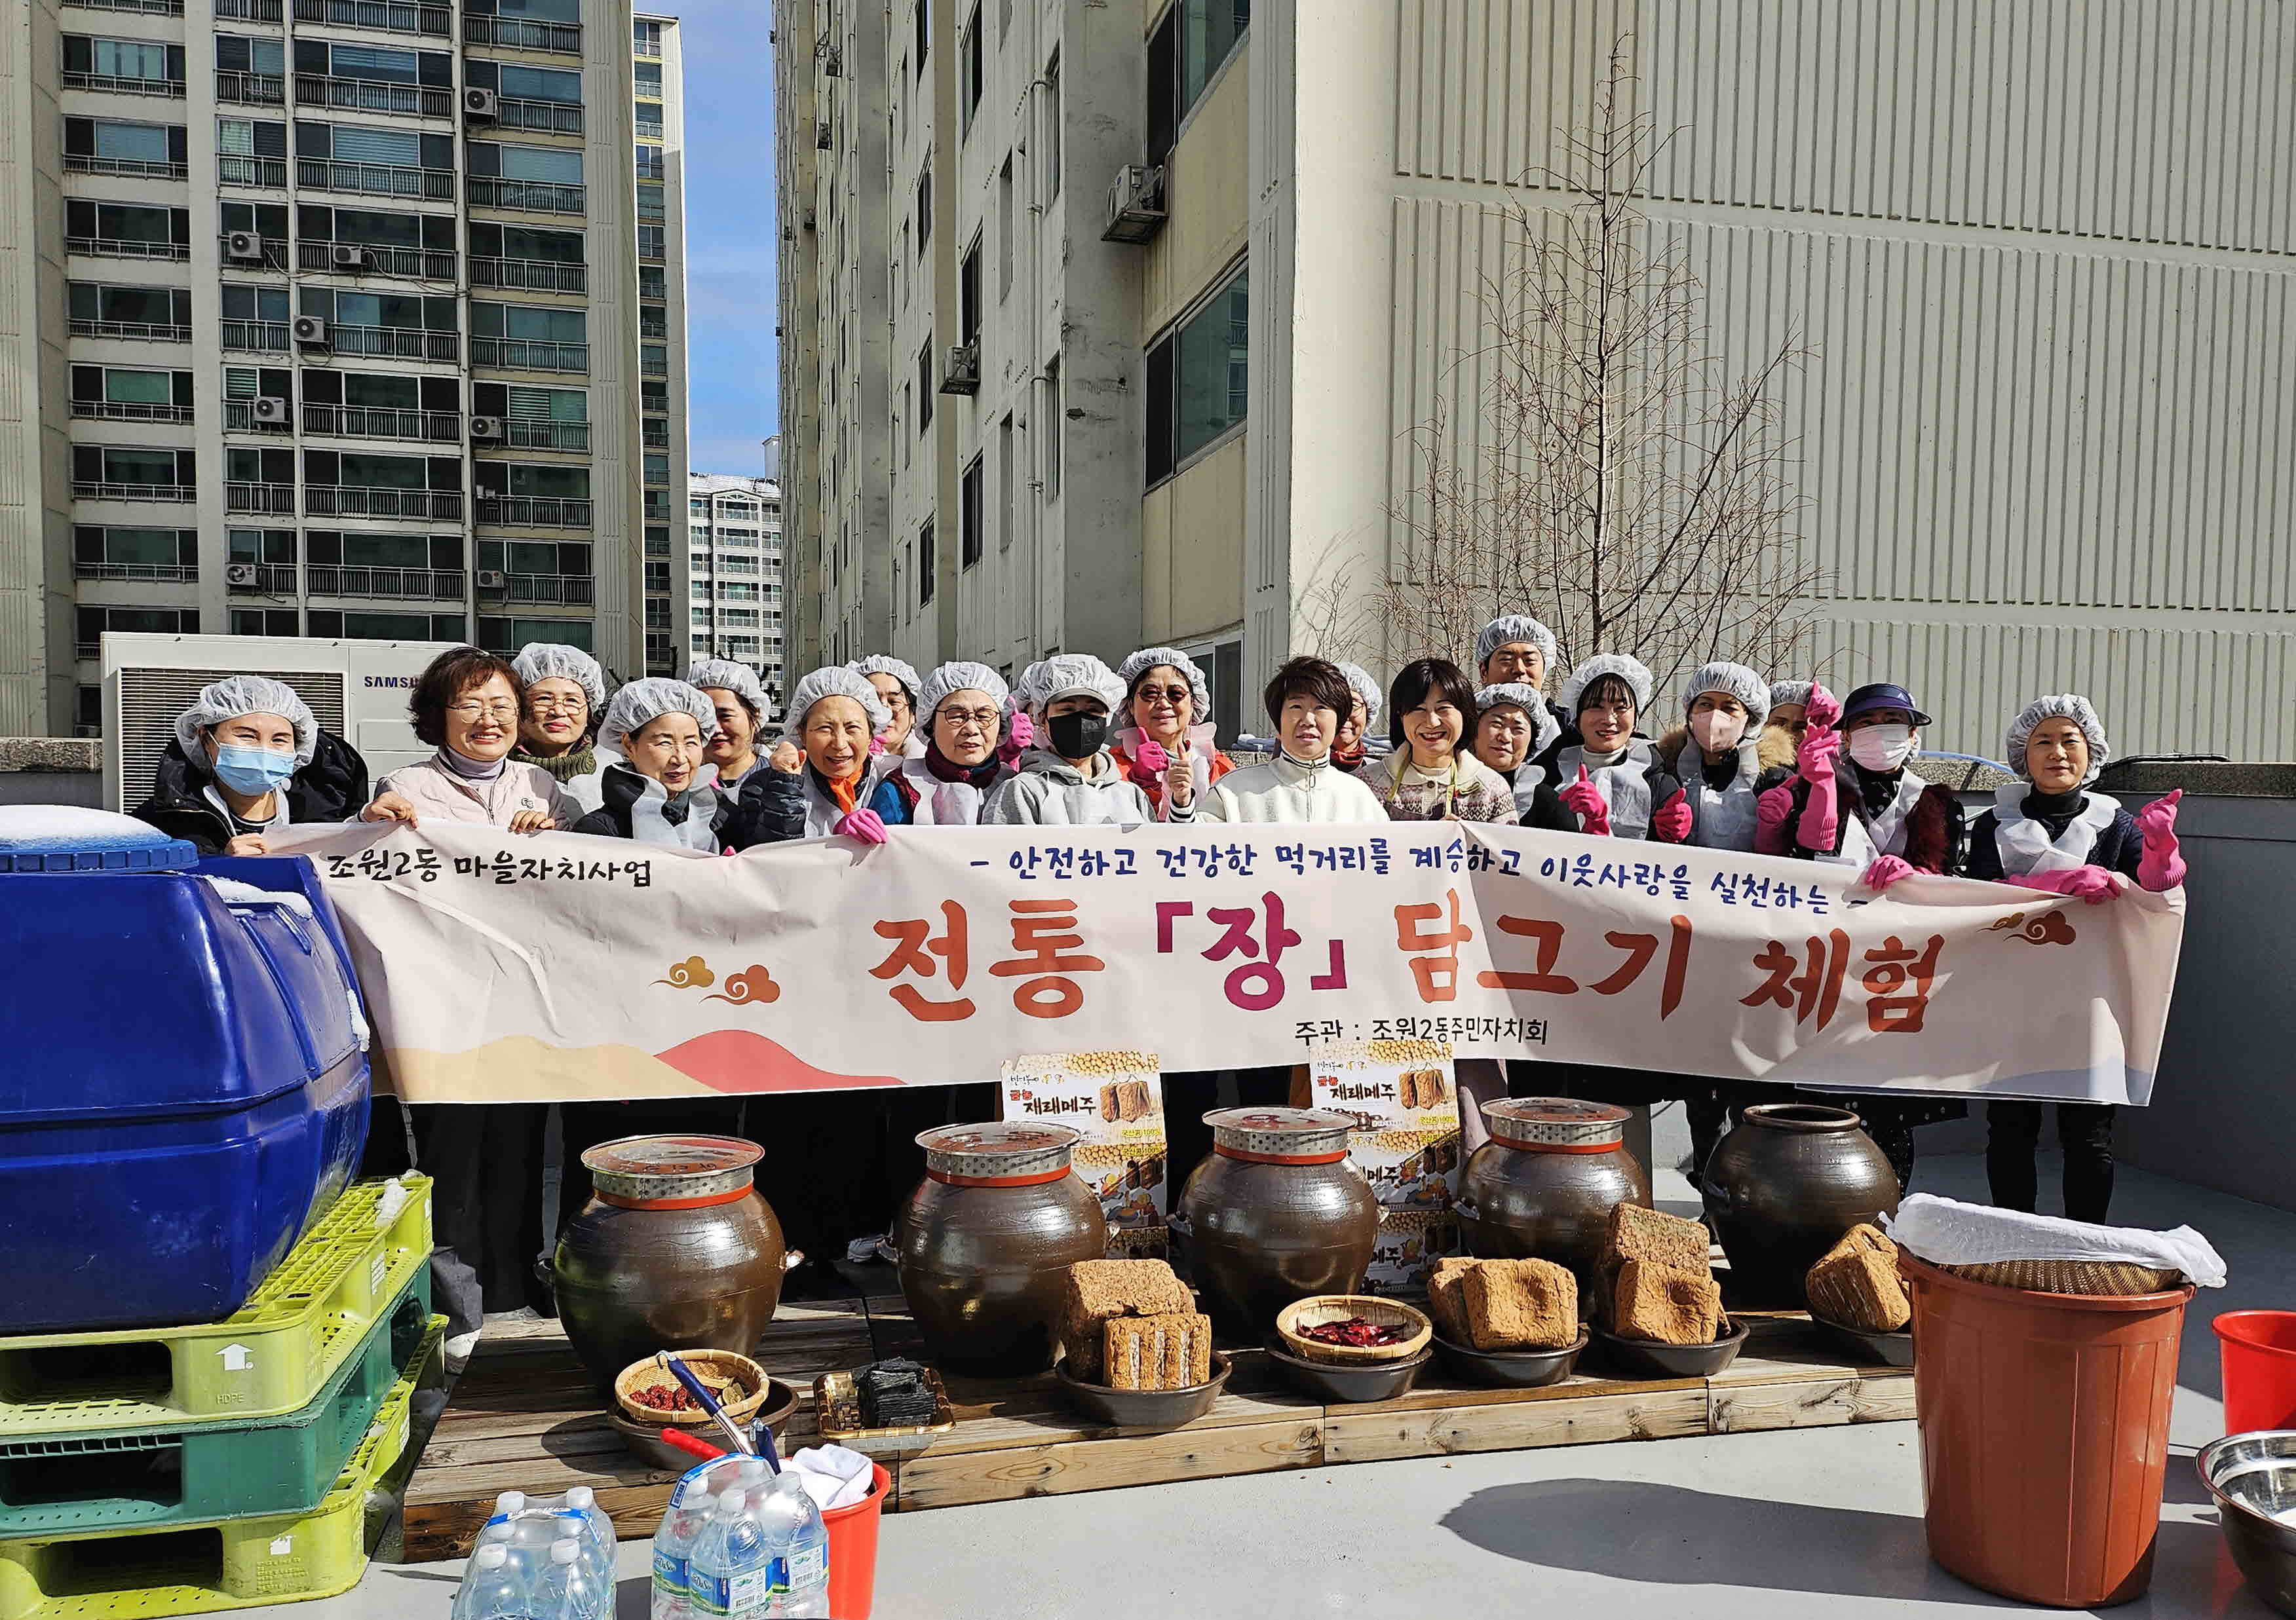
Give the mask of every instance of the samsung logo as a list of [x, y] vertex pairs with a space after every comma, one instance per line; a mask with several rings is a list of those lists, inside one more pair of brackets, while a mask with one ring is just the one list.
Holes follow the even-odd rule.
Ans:
[[412, 688], [416, 683], [414, 677], [404, 675], [368, 675], [363, 678], [363, 685], [366, 688]]

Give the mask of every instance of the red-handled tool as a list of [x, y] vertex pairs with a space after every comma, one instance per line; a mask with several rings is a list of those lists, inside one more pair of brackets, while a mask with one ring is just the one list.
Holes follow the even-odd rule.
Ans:
[[727, 1455], [726, 1452], [686, 1430], [664, 1426], [659, 1432], [660, 1439], [667, 1444], [705, 1460], [713, 1460]]

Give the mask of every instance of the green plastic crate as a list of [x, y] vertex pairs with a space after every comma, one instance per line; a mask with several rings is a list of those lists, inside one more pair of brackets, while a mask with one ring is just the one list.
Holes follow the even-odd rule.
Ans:
[[387, 1181], [356, 1182], [299, 1241], [240, 1311], [223, 1321], [166, 1329], [126, 1330], [0, 1338], [0, 1440], [99, 1431], [141, 1430], [291, 1415], [310, 1404], [381, 1316], [386, 1316], [428, 1261], [433, 1246], [430, 1179], [411, 1174], [398, 1179], [409, 1195], [391, 1216], [382, 1217]]
[[429, 1345], [439, 1365], [427, 1370], [428, 1381], [443, 1384], [443, 1354], [427, 1333], [430, 1321], [427, 1267], [371, 1330], [313, 1403], [290, 1417], [160, 1431], [110, 1431], [0, 1441], [0, 1539], [117, 1527], [156, 1527], [238, 1517], [308, 1512], [322, 1501], [398, 1379], [410, 1370], [426, 1374], [415, 1359]]
[[407, 1452], [414, 1396], [422, 1368], [442, 1355], [445, 1321], [434, 1318], [422, 1351], [388, 1395], [373, 1426], [320, 1504], [310, 1512], [247, 1518], [194, 1526], [105, 1531], [0, 1542], [0, 1620], [143, 1620], [337, 1595], [358, 1583], [368, 1559], [367, 1499]]

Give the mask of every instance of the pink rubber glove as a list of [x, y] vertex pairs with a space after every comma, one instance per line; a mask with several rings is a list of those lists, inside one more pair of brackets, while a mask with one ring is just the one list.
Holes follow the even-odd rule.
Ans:
[[1759, 794], [1755, 852], [1767, 855], [1784, 855], [1788, 853], [1789, 842], [1785, 823], [1791, 814], [1792, 790], [1790, 783], [1784, 783]]
[[1170, 762], [1167, 751], [1158, 743], [1152, 740], [1144, 740], [1136, 752], [1136, 757], [1144, 769], [1160, 775], [1168, 769]]
[[1887, 854], [1877, 855], [1862, 875], [1860, 881], [1863, 886], [1878, 894], [1919, 870], [1898, 856]]
[[1012, 717], [1004, 740], [999, 748], [998, 756], [1002, 762], [1010, 766], [1033, 742], [1036, 729], [1030, 717], [1026, 712], [1016, 712]]
[[1833, 852], [1839, 839], [1838, 787], [1834, 763], [1842, 745], [1840, 734], [1829, 726], [1814, 723], [1808, 727], [1798, 754], [1797, 771], [1809, 785], [1809, 791], [1795, 830], [1795, 839], [1801, 847], [1817, 855]]
[[2182, 790], [2177, 789], [2145, 806], [2134, 815], [2144, 843], [2136, 881], [2147, 891], [2158, 893], [2180, 886], [2185, 880], [2187, 870], [2175, 830]]
[[1831, 729], [1838, 724], [1841, 712], [1841, 702], [1819, 683], [1813, 683], [1811, 697], [1805, 708], [1806, 721], [1812, 725], [1822, 725]]
[[888, 835], [886, 827], [879, 814], [871, 809], [863, 806], [849, 813], [836, 824], [834, 830], [838, 835], [849, 838], [865, 845], [882, 845], [887, 842]]
[[873, 736], [868, 749], [869, 755], [873, 757], [882, 757], [887, 750], [882, 738]]
[[1652, 814], [1649, 827], [1654, 841], [1670, 844], [1685, 842], [1693, 829], [1693, 815], [1686, 801], [1686, 790], [1677, 790], [1677, 793]]
[[1589, 780], [1587, 767], [1582, 763], [1577, 781], [1560, 790], [1557, 797], [1564, 806], [1579, 815], [1582, 832], [1595, 836], [1608, 836], [1611, 830], [1608, 807], [1599, 790]]
[[2008, 884], [2038, 891], [2077, 897], [2090, 904], [2100, 904], [2118, 896], [2126, 880], [2103, 868], [2084, 865], [2078, 867], [2004, 879]]

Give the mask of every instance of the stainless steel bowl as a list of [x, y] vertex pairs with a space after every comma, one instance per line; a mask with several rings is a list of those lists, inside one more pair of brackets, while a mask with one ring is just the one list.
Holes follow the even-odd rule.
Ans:
[[2274, 1430], [2232, 1435], [2204, 1446], [2195, 1460], [2202, 1478], [2218, 1505], [2220, 1523], [2234, 1560], [2259, 1598], [2284, 1616], [2296, 1616], [2296, 1430]]

